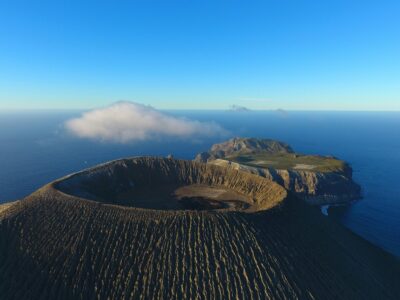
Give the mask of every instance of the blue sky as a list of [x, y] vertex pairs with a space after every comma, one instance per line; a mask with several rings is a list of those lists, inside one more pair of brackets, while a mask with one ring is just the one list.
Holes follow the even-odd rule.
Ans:
[[0, 109], [39, 108], [89, 108], [101, 106], [120, 100], [131, 100], [164, 109], [225, 109], [233, 104], [246, 106], [253, 109], [332, 110], [400, 110], [400, 5], [398, 1], [222, 1], [24, 1], [0, 1]]

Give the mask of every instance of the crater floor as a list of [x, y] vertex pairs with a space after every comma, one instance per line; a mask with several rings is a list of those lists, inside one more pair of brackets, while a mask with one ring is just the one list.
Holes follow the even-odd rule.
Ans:
[[232, 210], [241, 210], [250, 207], [250, 197], [244, 195], [227, 188], [215, 186], [210, 186], [202, 184], [195, 184], [180, 186], [172, 184], [170, 185], [160, 185], [155, 188], [151, 189], [147, 187], [130, 190], [116, 195], [116, 200], [119, 205], [150, 209], [165, 210], [223, 210], [227, 211]]

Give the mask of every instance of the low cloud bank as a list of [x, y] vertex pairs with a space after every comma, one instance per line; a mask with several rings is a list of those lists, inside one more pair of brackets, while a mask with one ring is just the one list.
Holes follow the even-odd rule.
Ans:
[[222, 127], [215, 123], [211, 122], [201, 122], [175, 117], [157, 110], [150, 106], [132, 102], [119, 102], [106, 107], [97, 109], [84, 113], [81, 117], [69, 120], [65, 124], [67, 129], [73, 134], [79, 137], [84, 138], [123, 143], [148, 140], [164, 137], [191, 138], [197, 138], [223, 135], [227, 133]]

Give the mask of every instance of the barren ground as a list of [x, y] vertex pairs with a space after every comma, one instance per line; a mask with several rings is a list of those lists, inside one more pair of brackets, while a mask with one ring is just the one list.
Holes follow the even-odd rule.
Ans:
[[122, 205], [151, 209], [172, 210], [212, 210], [216, 209], [221, 210], [243, 209], [248, 207], [249, 198], [232, 190], [226, 188], [195, 184], [191, 185], [180, 186], [174, 185], [162, 185], [158, 186], [154, 189], [145, 188], [141, 188], [122, 193], [116, 196], [118, 203]]

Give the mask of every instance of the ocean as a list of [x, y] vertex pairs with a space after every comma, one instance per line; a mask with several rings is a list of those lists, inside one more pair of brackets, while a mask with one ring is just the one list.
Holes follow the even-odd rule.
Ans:
[[329, 209], [329, 217], [336, 220], [373, 243], [400, 257], [400, 112], [313, 112], [259, 111], [241, 112], [219, 111], [167, 111], [171, 115], [202, 121], [214, 121], [227, 130], [226, 136], [197, 139], [164, 139], [126, 144], [119, 144], [79, 139], [67, 133], [63, 125], [66, 120], [80, 115], [81, 111], [0, 111], [0, 203], [21, 199], [46, 183], [65, 175], [110, 160], [125, 157], [143, 155], [152, 155], [165, 156], [171, 154], [176, 158], [191, 159], [199, 152], [208, 150], [211, 145], [234, 136], [268, 138], [276, 139], [289, 143], [297, 152], [310, 154], [333, 155], [349, 162], [353, 168], [355, 181], [361, 185], [364, 198], [346, 207]]

